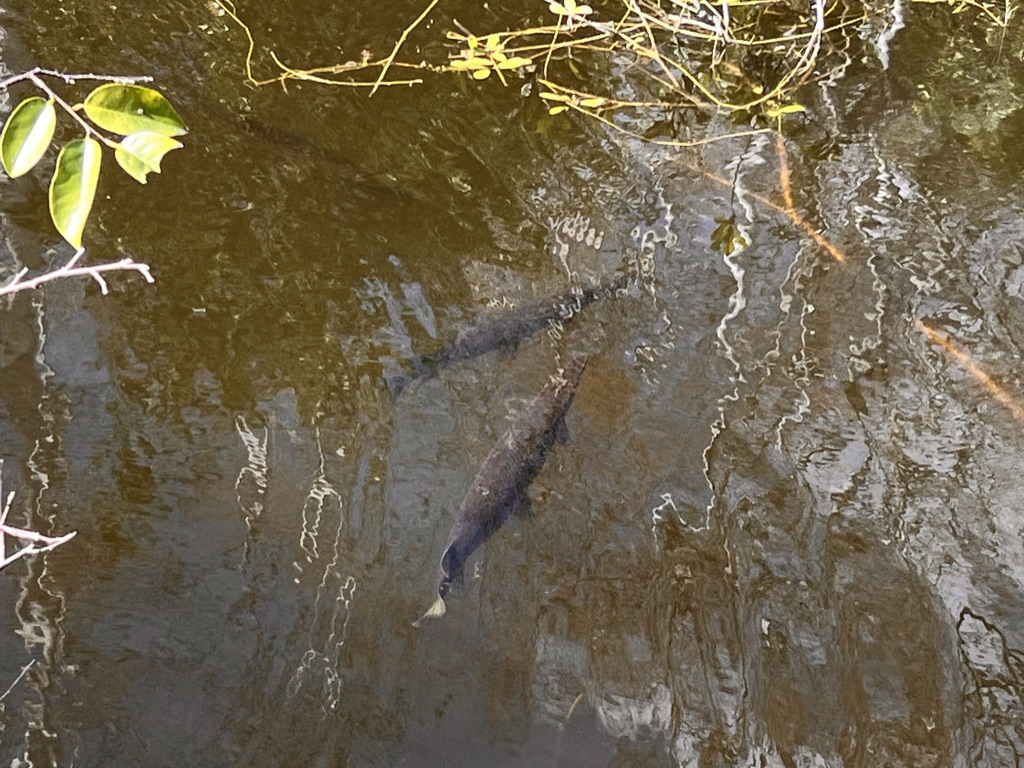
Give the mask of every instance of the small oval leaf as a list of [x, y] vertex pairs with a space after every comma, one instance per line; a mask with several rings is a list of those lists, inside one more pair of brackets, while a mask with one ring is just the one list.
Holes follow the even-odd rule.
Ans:
[[148, 173], [153, 172], [160, 173], [160, 161], [167, 153], [182, 146], [177, 140], [154, 132], [140, 132], [131, 135], [122, 140], [115, 151], [115, 158], [124, 171], [141, 183], [145, 184]]
[[19, 104], [6, 123], [0, 136], [0, 160], [6, 173], [12, 178], [17, 178], [32, 169], [45, 152], [53, 136], [56, 123], [56, 113], [52, 100], [48, 101], [40, 97], [30, 97]]
[[499, 62], [497, 66], [501, 69], [516, 69], [527, 66], [533, 63], [530, 59], [523, 57], [516, 56]]
[[82, 233], [94, 200], [102, 155], [100, 144], [94, 139], [87, 138], [73, 140], [64, 146], [59, 154], [49, 191], [49, 204], [51, 217], [59, 233], [75, 248], [81, 248]]
[[109, 83], [94, 89], [85, 99], [84, 108], [87, 115], [97, 126], [114, 133], [126, 135], [144, 131], [154, 132], [167, 136], [175, 136], [187, 133], [187, 129], [181, 118], [167, 99], [155, 90], [136, 85]]

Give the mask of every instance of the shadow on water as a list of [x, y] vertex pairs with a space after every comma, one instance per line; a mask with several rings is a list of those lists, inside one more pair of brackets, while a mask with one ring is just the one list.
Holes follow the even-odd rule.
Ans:
[[[922, 9], [888, 51], [892, 68], [858, 64], [833, 88], [805, 95], [813, 119], [786, 135], [797, 207], [846, 257], [837, 262], [778, 209], [779, 161], [774, 137], [758, 136], [670, 154], [580, 126], [548, 134], [516, 90], [477, 88], [446, 79], [373, 98], [311, 88], [247, 90], [239, 77], [241, 35], [204, 7], [169, 2], [152, 11], [160, 28], [88, 3], [30, 4], [12, 16], [3, 57], [11, 69], [49, 57], [83, 69], [154, 72], [192, 127], [184, 149], [168, 157], [164, 174], [141, 191], [107, 171], [89, 238], [95, 259], [126, 252], [153, 265], [156, 286], [118, 279], [107, 298], [85, 283], [62, 282], [4, 304], [0, 317], [0, 445], [5, 489], [17, 490], [11, 519], [46, 532], [80, 531], [72, 543], [2, 573], [0, 695], [34, 662], [0, 702], [0, 760], [16, 765], [393, 766], [1006, 766], [1024, 756], [1024, 626], [1020, 409], [1024, 282], [1019, 195], [1001, 182], [1008, 123], [940, 120], [931, 107], [946, 91], [925, 103], [908, 83], [951, 67], [925, 32], [936, 19]], [[443, 620], [411, 626], [436, 594], [438, 561], [460, 501], [497, 439], [568, 358], [590, 356], [559, 443], [528, 489], [533, 518], [508, 520], [473, 556]], [[393, 394], [385, 376], [477, 329], [482, 318], [626, 275], [616, 294], [466, 355]], [[40, 212], [45, 187], [26, 179], [3, 185], [1, 270], [65, 259]], [[254, 30], [281, 18], [282, 40], [317, 51], [329, 29], [346, 49], [392, 39], [360, 12], [324, 7], [321, 28], [269, 5]], [[727, 254], [709, 248], [721, 220], [733, 217], [750, 247]], [[1013, 73], [995, 68], [996, 80], [1014, 94]]]

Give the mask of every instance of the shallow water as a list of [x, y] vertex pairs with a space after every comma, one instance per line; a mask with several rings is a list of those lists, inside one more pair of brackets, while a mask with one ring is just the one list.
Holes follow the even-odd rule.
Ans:
[[[10, 765], [621, 766], [1007, 766], [1024, 756], [1024, 571], [1020, 353], [1024, 330], [1013, 68], [995, 56], [967, 73], [1003, 100], [975, 120], [946, 78], [952, 49], [987, 51], [963, 16], [916, 5], [881, 60], [870, 36], [864, 58], [828, 88], [809, 87], [803, 97], [813, 118], [785, 135], [796, 209], [836, 247], [840, 262], [781, 211], [779, 150], [772, 134], [667, 153], [567, 120], [551, 129], [517, 91], [434, 76], [425, 85], [374, 96], [311, 86], [249, 90], [242, 79], [243, 35], [205, 7], [166, 2], [146, 14], [86, 3], [26, 4], [6, 17], [5, 65], [152, 73], [191, 126], [185, 148], [167, 156], [164, 173], [142, 189], [108, 168], [87, 240], [93, 260], [129, 254], [152, 265], [156, 285], [117, 275], [106, 298], [86, 282], [59, 282], [5, 305], [0, 315], [0, 456], [16, 524], [78, 537], [51, 553], [12, 565], [0, 577], [0, 695], [0, 756]], [[494, 441], [572, 352], [591, 356], [568, 419], [570, 442], [556, 445], [531, 489], [533, 519], [511, 521], [479, 551], [444, 620], [412, 628], [435, 595], [438, 559], [460, 500]], [[630, 287], [518, 346], [452, 366], [392, 397], [385, 379], [502, 304], [519, 304], [619, 272], [631, 275]], [[395, 33], [359, 9], [239, 8], [289, 61], [387, 48]], [[45, 221], [43, 181], [3, 183], [3, 273], [68, 257]], [[578, 214], [604, 235], [600, 249], [574, 245], [563, 262], [549, 247], [553, 223]], [[709, 247], [719, 220], [734, 216], [750, 247], [727, 256]]]

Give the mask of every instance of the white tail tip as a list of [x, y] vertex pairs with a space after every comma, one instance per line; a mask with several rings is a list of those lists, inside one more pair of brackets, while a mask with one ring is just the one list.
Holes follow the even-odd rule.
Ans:
[[436, 600], [422, 617], [413, 623], [413, 626], [418, 628], [424, 625], [427, 621], [441, 617], [446, 613], [446, 606], [443, 599], [439, 596]]

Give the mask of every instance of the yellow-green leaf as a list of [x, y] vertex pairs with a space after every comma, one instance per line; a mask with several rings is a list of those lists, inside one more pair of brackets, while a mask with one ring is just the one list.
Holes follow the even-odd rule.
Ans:
[[87, 138], [74, 140], [65, 145], [59, 154], [49, 190], [49, 204], [51, 217], [59, 233], [75, 248], [81, 248], [82, 233], [94, 200], [102, 156], [100, 144], [94, 139]]
[[580, 101], [580, 106], [587, 108], [596, 108], [604, 105], [607, 101], [602, 97], [588, 97], [590, 98], [585, 98]]
[[765, 115], [770, 119], [776, 119], [788, 114], [800, 113], [806, 111], [802, 105], [793, 103], [770, 108], [765, 111]]
[[533, 62], [528, 58], [516, 56], [502, 61], [497, 64], [500, 69], [516, 69], [530, 65]]
[[548, 110], [550, 115], [556, 115], [567, 110], [569, 108], [564, 105], [557, 105], [552, 107]]
[[568, 9], [563, 5], [554, 1], [549, 4], [549, 10], [554, 13], [558, 15], [569, 15]]
[[87, 115], [97, 126], [114, 133], [126, 135], [144, 131], [154, 132], [167, 136], [175, 136], [187, 133], [187, 129], [181, 118], [167, 99], [157, 91], [137, 85], [109, 83], [94, 89], [85, 99], [84, 108]]
[[491, 73], [491, 69], [477, 69], [472, 72], [472, 76], [474, 79], [481, 80], [488, 78]]
[[177, 140], [157, 133], [149, 132], [139, 132], [131, 135], [122, 140], [115, 151], [115, 158], [124, 171], [141, 183], [145, 184], [148, 173], [153, 172], [160, 173], [160, 161], [167, 153], [182, 146]]
[[56, 122], [56, 114], [52, 100], [48, 101], [40, 97], [30, 97], [19, 104], [5, 124], [0, 139], [0, 160], [9, 177], [16, 178], [30, 171], [42, 156], [47, 148], [53, 136]]
[[548, 92], [543, 92], [539, 94], [540, 98], [550, 101], [569, 102], [570, 98], [564, 95]]

